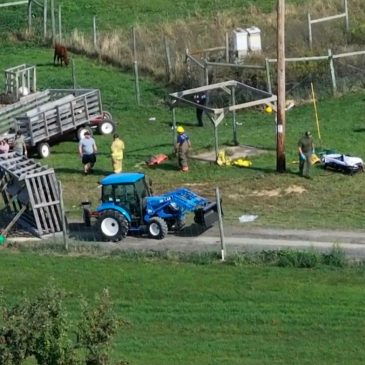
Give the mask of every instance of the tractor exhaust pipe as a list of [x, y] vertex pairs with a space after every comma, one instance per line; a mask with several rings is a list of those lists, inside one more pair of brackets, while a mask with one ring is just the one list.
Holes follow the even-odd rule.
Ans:
[[219, 218], [218, 211], [218, 207], [216, 202], [213, 202], [202, 208], [199, 208], [195, 211], [194, 222], [202, 226], [207, 228], [212, 226], [215, 222], [217, 222]]

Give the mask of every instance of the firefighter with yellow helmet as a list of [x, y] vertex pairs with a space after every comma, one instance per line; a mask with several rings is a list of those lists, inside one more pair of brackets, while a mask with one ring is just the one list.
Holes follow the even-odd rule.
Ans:
[[177, 156], [178, 160], [178, 164], [181, 171], [186, 172], [188, 171], [188, 152], [191, 146], [191, 144], [190, 140], [183, 127], [182, 126], [178, 126], [176, 130], [178, 134], [177, 137], [177, 141], [175, 145], [175, 152]]

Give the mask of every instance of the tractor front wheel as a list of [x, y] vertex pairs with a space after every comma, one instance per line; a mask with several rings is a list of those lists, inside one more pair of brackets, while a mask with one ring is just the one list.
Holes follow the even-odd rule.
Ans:
[[116, 211], [112, 210], [106, 210], [102, 212], [98, 219], [98, 227], [101, 234], [104, 239], [108, 241], [112, 241], [117, 242], [123, 240], [127, 235], [129, 227], [128, 221], [124, 215]]
[[166, 222], [162, 218], [156, 217], [154, 217], [150, 219], [148, 227], [148, 232], [150, 237], [156, 239], [162, 239], [167, 235], [168, 231], [168, 227]]

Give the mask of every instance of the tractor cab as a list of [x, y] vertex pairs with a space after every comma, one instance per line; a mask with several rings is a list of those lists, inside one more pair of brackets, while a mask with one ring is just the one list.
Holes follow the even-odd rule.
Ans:
[[108, 176], [101, 181], [102, 186], [101, 203], [97, 209], [97, 210], [103, 210], [111, 204], [117, 209], [119, 208], [126, 212], [128, 217], [130, 217], [130, 223], [132, 227], [139, 227], [143, 222], [143, 214], [145, 202], [145, 198], [151, 195], [150, 184], [147, 183], [144, 174], [134, 173], [124, 173], [122, 174], [115, 174]]

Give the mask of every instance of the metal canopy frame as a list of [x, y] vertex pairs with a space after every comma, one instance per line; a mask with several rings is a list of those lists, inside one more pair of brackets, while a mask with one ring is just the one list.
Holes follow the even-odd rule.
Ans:
[[[232, 120], [233, 134], [233, 140], [236, 146], [239, 144], [237, 138], [237, 126], [235, 112], [239, 110], [261, 105], [271, 106], [276, 112], [276, 106], [277, 96], [271, 93], [250, 86], [235, 80], [230, 80], [224, 82], [208, 85], [169, 94], [171, 100], [173, 131], [173, 144], [176, 140], [176, 126], [175, 109], [177, 106], [178, 102], [200, 109], [206, 112], [206, 114], [214, 126], [215, 142], [215, 150], [217, 158], [218, 156], [218, 127], [228, 113], [232, 112], [233, 116]], [[186, 98], [187, 97], [199, 93], [210, 92], [208, 91], [223, 90], [226, 94], [230, 96], [230, 103], [219, 108], [199, 104]], [[236, 104], [236, 89], [253, 92], [259, 96], [257, 99], [239, 104]]]

